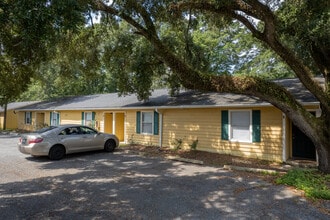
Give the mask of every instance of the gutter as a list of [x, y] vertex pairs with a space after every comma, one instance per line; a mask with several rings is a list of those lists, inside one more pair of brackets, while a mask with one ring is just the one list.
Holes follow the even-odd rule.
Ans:
[[[30, 109], [32, 108], [26, 109], [23, 108], [19, 109], [13, 109], [17, 112], [22, 111], [55, 111], [53, 110], [60, 111], [76, 111], [97, 110], [104, 110], [111, 111], [122, 110], [120, 111], [127, 110], [137, 110], [148, 109], [152, 110], [156, 108], [157, 109], [187, 109], [208, 108], [231, 108], [242, 107], [247, 108], [264, 107], [268, 107], [273, 106], [272, 104], [265, 102], [264, 103], [258, 104], [238, 104], [210, 105], [190, 105], [168, 106], [140, 106], [124, 107], [126, 106], [120, 107], [91, 107], [81, 108], [83, 107], [75, 108], [56, 108], [48, 109], [50, 108], [42, 109]], [[313, 105], [319, 105], [319, 102], [302, 102], [300, 103], [304, 106]]]

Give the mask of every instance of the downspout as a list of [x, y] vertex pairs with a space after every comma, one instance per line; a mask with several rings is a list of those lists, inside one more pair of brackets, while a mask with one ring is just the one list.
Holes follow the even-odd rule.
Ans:
[[155, 110], [159, 115], [159, 148], [162, 148], [163, 130], [162, 132], [163, 122], [163, 114], [159, 112], [157, 108]]
[[34, 123], [32, 123], [32, 120], [33, 116], [31, 119], [31, 123], [34, 129], [34, 130], [38, 130], [37, 125], [37, 112], [34, 112]]
[[[319, 104], [319, 108], [316, 110], [315, 115], [317, 118], [321, 117], [322, 113], [322, 111], [320, 106]], [[316, 162], [318, 167], [319, 165], [319, 159], [318, 154], [315, 148], [316, 158]]]

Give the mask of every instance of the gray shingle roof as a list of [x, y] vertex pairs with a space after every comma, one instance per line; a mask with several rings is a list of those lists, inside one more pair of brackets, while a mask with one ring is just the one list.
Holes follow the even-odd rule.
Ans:
[[[243, 106], [269, 106], [270, 104], [255, 97], [228, 93], [201, 92], [188, 90], [182, 90], [177, 96], [173, 97], [170, 96], [168, 90], [164, 89], [159, 89], [152, 92], [152, 94], [148, 101], [144, 102], [139, 102], [135, 94], [119, 97], [117, 93], [103, 94], [82, 96], [68, 97], [51, 101], [45, 101], [22, 107], [16, 109], [25, 111], [48, 110], [85, 110], [110, 109], [114, 110], [119, 109], [148, 108], [166, 108], [201, 107], [199, 106], [208, 107], [221, 107], [228, 106], [226, 107]], [[304, 104], [317, 103], [315, 97], [304, 88], [298, 79], [285, 79], [281, 80], [277, 80], [276, 82], [286, 87], [289, 91], [293, 93], [297, 100]]]
[[[13, 110], [27, 106], [31, 105], [32, 104], [39, 103], [36, 101], [27, 101], [25, 102], [13, 102], [8, 104], [7, 109], [8, 110]], [[4, 112], [4, 106], [0, 106], [0, 112]]]
[[[317, 102], [315, 96], [308, 91], [297, 78], [292, 78], [294, 79], [286, 79], [276, 80], [275, 82], [285, 87], [289, 92], [293, 94], [298, 101], [302, 103], [310, 103]], [[315, 80], [316, 81], [322, 85], [320, 86], [324, 86], [324, 78], [322, 77], [316, 77]]]

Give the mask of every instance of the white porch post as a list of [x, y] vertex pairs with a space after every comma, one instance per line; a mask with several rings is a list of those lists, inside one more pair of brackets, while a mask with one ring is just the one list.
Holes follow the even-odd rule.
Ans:
[[159, 115], [159, 146], [161, 149], [162, 145], [163, 133], [162, 129], [163, 125], [163, 115], [161, 112]]
[[117, 135], [116, 134], [116, 114], [117, 113], [113, 112], [113, 122], [112, 120], [113, 134]]
[[31, 113], [31, 125], [33, 125], [34, 130], [35, 130], [39, 129], [37, 127], [37, 112], [34, 112], [34, 124], [32, 119], [33, 118]]
[[162, 126], [163, 122], [163, 115], [156, 107], [155, 112], [157, 112], [159, 115], [159, 122], [158, 127], [159, 125], [159, 132], [158, 130], [159, 134], [158, 134], [159, 136], [159, 142], [158, 146], [161, 148], [162, 147], [163, 131], [162, 132], [163, 124]]

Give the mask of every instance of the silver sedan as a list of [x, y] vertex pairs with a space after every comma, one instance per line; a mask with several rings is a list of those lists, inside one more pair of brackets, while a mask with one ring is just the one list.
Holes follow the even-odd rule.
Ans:
[[119, 146], [119, 141], [117, 137], [112, 134], [102, 133], [95, 130], [89, 127], [80, 125], [61, 125], [59, 126], [54, 126], [46, 127], [34, 133], [22, 134], [19, 140], [18, 147], [19, 151], [25, 154], [29, 154], [33, 156], [47, 156], [53, 160], [58, 160], [63, 158], [66, 154], [96, 150], [103, 149], [108, 152], [113, 152], [115, 148]]

